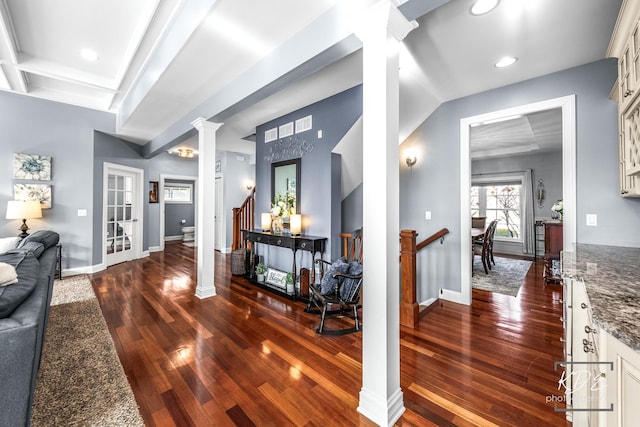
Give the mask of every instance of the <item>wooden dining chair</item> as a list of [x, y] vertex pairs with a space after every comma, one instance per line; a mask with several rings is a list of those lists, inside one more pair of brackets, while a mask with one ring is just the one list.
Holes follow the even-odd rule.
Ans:
[[[493, 237], [497, 226], [498, 220], [493, 220], [486, 229], [484, 234], [481, 239], [476, 240], [473, 244], [472, 253], [472, 265], [473, 263], [473, 258], [477, 255], [481, 256], [483, 267], [486, 274], [488, 274], [491, 269], [492, 257]], [[495, 261], [492, 262], [495, 266]]]
[[484, 217], [471, 217], [472, 223], [472, 228], [482, 228], [484, 229], [486, 225], [486, 216], [482, 216]]

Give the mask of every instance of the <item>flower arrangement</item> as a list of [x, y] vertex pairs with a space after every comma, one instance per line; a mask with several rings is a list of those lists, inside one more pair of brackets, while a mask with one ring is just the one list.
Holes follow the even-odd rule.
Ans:
[[274, 201], [272, 204], [271, 212], [272, 216], [277, 217], [287, 217], [295, 213], [296, 207], [296, 198], [294, 194], [288, 192], [283, 195], [279, 193], [274, 197]]
[[564, 214], [563, 213], [563, 201], [561, 200], [557, 200], [551, 208], [552, 211], [556, 212], [560, 215]]
[[256, 274], [261, 275], [265, 274], [266, 270], [266, 268], [264, 264], [262, 263], [258, 263], [255, 268]]

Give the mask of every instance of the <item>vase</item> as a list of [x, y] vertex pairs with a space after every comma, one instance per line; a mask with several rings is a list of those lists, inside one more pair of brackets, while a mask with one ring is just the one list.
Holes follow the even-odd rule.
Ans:
[[272, 219], [272, 229], [273, 233], [281, 234], [283, 231], [283, 217], [281, 216], [273, 216]]

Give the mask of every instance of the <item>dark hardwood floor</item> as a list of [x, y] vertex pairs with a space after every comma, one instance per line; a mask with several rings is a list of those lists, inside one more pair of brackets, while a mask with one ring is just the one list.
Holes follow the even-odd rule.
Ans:
[[[361, 385], [361, 334], [321, 337], [314, 332], [319, 318], [303, 311], [304, 304], [285, 300], [230, 274], [230, 255], [215, 254], [217, 296], [202, 300], [195, 297], [195, 249], [174, 243], [147, 258], [114, 266], [90, 276], [121, 360], [147, 426], [327, 426], [369, 426], [374, 424], [356, 411]], [[542, 263], [533, 265], [517, 298], [474, 290], [472, 307], [442, 301], [433, 305], [415, 330], [401, 327], [401, 385], [406, 409], [397, 426], [467, 426], [471, 425], [558, 426], [570, 425], [547, 397], [562, 395], [557, 386], [561, 373], [554, 371], [554, 361], [562, 360], [561, 287], [542, 284]]]

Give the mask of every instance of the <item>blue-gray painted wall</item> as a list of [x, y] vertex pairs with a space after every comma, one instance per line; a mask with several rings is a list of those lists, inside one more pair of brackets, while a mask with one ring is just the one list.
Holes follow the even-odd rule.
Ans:
[[[340, 166], [331, 152], [335, 146], [362, 114], [362, 86], [360, 85], [269, 122], [257, 127], [256, 158], [256, 224], [260, 224], [260, 213], [269, 211], [271, 204], [271, 162], [265, 161], [265, 157], [274, 143], [264, 143], [264, 131], [287, 123], [309, 115], [313, 115], [313, 129], [296, 135], [298, 139], [313, 144], [313, 150], [304, 154], [301, 158], [301, 180], [298, 184], [301, 192], [301, 199], [298, 204], [298, 209], [303, 217], [303, 234], [325, 237], [329, 238], [328, 249], [324, 255], [325, 259], [334, 258], [339, 255], [339, 243], [338, 234], [342, 231], [340, 195]], [[291, 253], [282, 254], [273, 247], [268, 254], [272, 256], [268, 262], [283, 270], [291, 269]], [[318, 129], [323, 131], [322, 139], [318, 139]], [[288, 156], [278, 160], [287, 160], [295, 157]], [[308, 265], [308, 260], [301, 261]]]
[[[404, 143], [419, 147], [422, 156], [412, 171], [401, 167], [400, 184], [400, 228], [417, 230], [423, 238], [444, 227], [451, 231], [444, 245], [432, 245], [417, 263], [426, 271], [419, 272], [420, 300], [437, 297], [434, 293], [439, 287], [460, 292], [460, 238], [467, 238], [467, 232], [461, 237], [459, 219], [461, 208], [460, 204], [459, 129], [462, 118], [564, 96], [576, 94], [577, 150], [577, 239], [582, 243], [640, 247], [640, 200], [620, 198], [618, 182], [618, 151], [617, 106], [608, 97], [617, 76], [616, 59], [607, 59], [442, 104]], [[598, 213], [598, 227], [586, 227], [585, 217], [587, 213]], [[432, 221], [424, 220], [424, 210], [432, 210]]]
[[[93, 259], [93, 219], [95, 212], [93, 204], [94, 195], [92, 178], [93, 174], [93, 147], [94, 131], [115, 132], [115, 115], [26, 96], [0, 91], [0, 198], [0, 214], [3, 219], [0, 226], [0, 236], [18, 236], [19, 220], [5, 220], [7, 200], [13, 200], [13, 183], [43, 184], [52, 186], [52, 208], [43, 210], [43, 219], [27, 221], [32, 232], [39, 229], [52, 229], [60, 234], [63, 247], [63, 269], [91, 266]], [[52, 168], [51, 181], [26, 181], [13, 179], [13, 156], [14, 152], [52, 156]], [[87, 216], [78, 217], [78, 209], [87, 209]]]

